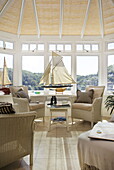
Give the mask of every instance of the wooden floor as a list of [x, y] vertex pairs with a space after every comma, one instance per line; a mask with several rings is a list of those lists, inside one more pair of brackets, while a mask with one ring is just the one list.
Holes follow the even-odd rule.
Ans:
[[13, 163], [1, 169], [4, 170], [80, 170], [78, 159], [77, 146], [77, 139], [79, 135], [83, 132], [91, 129], [90, 127], [90, 123], [88, 122], [83, 121], [75, 120], [74, 124], [69, 123], [70, 127], [70, 131], [68, 133], [63, 123], [54, 123], [52, 127], [50, 132], [48, 132], [48, 118], [46, 118], [44, 125], [43, 122], [39, 120], [35, 122], [34, 143], [34, 158], [33, 167], [29, 166], [29, 156], [24, 157], [24, 158]]

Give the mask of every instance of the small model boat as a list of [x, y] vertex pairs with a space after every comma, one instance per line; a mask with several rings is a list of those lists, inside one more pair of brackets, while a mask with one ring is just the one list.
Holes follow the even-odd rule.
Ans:
[[0, 85], [0, 91], [3, 91], [5, 95], [11, 94], [10, 93], [10, 89], [7, 87], [5, 86], [8, 85], [12, 84], [8, 76], [8, 74], [6, 62], [5, 57], [4, 58], [4, 63], [3, 70], [0, 71], [0, 83], [1, 87]]

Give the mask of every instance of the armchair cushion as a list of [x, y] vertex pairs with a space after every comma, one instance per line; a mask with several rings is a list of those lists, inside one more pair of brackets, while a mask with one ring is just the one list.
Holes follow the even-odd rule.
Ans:
[[29, 103], [30, 112], [31, 111], [33, 111], [37, 109], [45, 108], [45, 104], [41, 103], [42, 104], [38, 103], [40, 104], [34, 103]]
[[79, 109], [89, 111], [93, 110], [92, 109], [92, 104], [84, 103], [75, 103], [73, 104], [72, 105], [72, 109]]
[[91, 90], [90, 90], [86, 92], [82, 92], [79, 90], [77, 90], [77, 98], [76, 103], [92, 103], [94, 91], [92, 88]]

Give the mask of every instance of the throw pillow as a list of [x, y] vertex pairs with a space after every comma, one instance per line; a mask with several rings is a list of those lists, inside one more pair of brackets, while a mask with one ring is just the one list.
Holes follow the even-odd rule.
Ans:
[[92, 103], [93, 99], [94, 90], [92, 89], [87, 92], [82, 92], [79, 90], [77, 90], [77, 98], [76, 102], [79, 103]]
[[0, 114], [14, 114], [15, 112], [14, 108], [13, 108], [12, 104], [7, 102], [8, 103], [2, 102], [0, 102]]
[[15, 93], [16, 95], [16, 97], [21, 98], [27, 98], [30, 103], [30, 100], [28, 94], [24, 92], [25, 91], [21, 88]]

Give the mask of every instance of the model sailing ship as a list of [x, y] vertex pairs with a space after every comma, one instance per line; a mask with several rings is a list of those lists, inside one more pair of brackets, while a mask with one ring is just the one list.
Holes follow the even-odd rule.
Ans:
[[3, 91], [5, 95], [8, 94], [10, 94], [10, 89], [7, 87], [4, 86], [12, 84], [8, 76], [8, 74], [6, 62], [5, 58], [4, 56], [4, 61], [3, 70], [0, 70], [0, 83], [1, 87], [0, 85], [0, 91]]
[[67, 88], [65, 87], [71, 87], [73, 86], [71, 85], [76, 83], [73, 79], [69, 74], [63, 62], [62, 58], [63, 57], [58, 54], [52, 51], [52, 58], [47, 67], [40, 81], [40, 84], [45, 84], [41, 87], [48, 88], [55, 88], [56, 92], [61, 92]]

